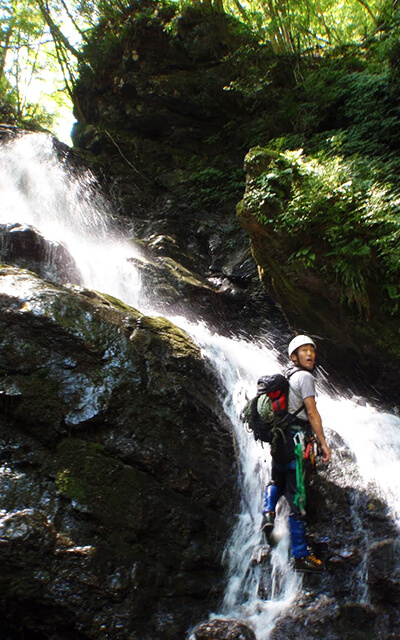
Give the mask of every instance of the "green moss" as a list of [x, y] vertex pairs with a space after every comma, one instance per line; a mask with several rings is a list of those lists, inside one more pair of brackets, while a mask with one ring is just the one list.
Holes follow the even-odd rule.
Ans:
[[64, 469], [58, 473], [56, 480], [56, 485], [59, 493], [65, 497], [73, 501], [84, 502], [88, 499], [88, 489], [87, 484], [80, 478], [73, 477], [72, 473], [70, 469]]
[[99, 519], [113, 523], [113, 526], [118, 527], [118, 523], [126, 519], [138, 493], [143, 491], [146, 485], [145, 475], [119, 461], [105, 455], [102, 446], [95, 443], [85, 441], [75, 438], [69, 438], [59, 444], [56, 453], [56, 485], [60, 494], [67, 498], [80, 504], [82, 509], [90, 513]]
[[21, 375], [7, 376], [1, 384], [8, 395], [14, 395], [13, 391], [8, 389], [12, 387], [19, 389], [19, 400], [14, 415], [17, 420], [25, 423], [31, 426], [40, 425], [49, 425], [56, 428], [62, 421], [64, 413], [64, 404], [60, 397], [60, 389], [61, 385], [59, 381], [55, 380], [48, 368], [42, 368], [28, 375]]
[[180, 357], [193, 357], [197, 359], [201, 358], [199, 348], [193, 342], [187, 333], [174, 325], [170, 321], [163, 317], [157, 317], [143, 316], [140, 321], [140, 327], [149, 330], [150, 334], [146, 332], [137, 332], [132, 339], [134, 341], [145, 339], [147, 342], [152, 339], [152, 334], [156, 339], [160, 339], [160, 347], [163, 351], [168, 346], [174, 355]]
[[120, 311], [128, 312], [135, 316], [140, 317], [141, 314], [133, 308], [119, 299], [109, 294], [102, 293], [97, 291], [92, 292], [95, 296], [94, 301], [99, 303], [103, 305], [110, 306]]

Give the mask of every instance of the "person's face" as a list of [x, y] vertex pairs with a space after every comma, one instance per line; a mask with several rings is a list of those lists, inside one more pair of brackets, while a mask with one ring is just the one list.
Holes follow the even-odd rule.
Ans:
[[315, 366], [316, 352], [314, 346], [310, 344], [301, 346], [297, 349], [297, 353], [292, 355], [292, 359], [294, 363], [306, 369], [311, 371]]

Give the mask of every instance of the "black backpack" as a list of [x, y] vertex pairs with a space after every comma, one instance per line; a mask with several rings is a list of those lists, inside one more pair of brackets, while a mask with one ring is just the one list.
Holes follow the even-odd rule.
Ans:
[[282, 374], [276, 374], [268, 376], [263, 376], [258, 379], [256, 396], [247, 402], [242, 412], [242, 418], [254, 435], [255, 441], [259, 440], [263, 442], [272, 443], [273, 439], [277, 432], [281, 432], [296, 421], [303, 423], [307, 422], [296, 417], [304, 408], [304, 404], [292, 415], [288, 411], [289, 377], [297, 371], [292, 371], [286, 376]]

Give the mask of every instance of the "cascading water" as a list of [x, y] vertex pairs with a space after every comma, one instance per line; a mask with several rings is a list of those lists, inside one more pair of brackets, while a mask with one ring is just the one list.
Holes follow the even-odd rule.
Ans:
[[[284, 503], [279, 507], [277, 524], [279, 543], [269, 556], [267, 570], [253, 560], [256, 549], [261, 549], [260, 516], [263, 489], [269, 475], [269, 454], [244, 430], [239, 417], [245, 395], [252, 395], [258, 375], [280, 371], [277, 354], [270, 343], [223, 337], [210, 331], [204, 323], [193, 324], [180, 316], [169, 319], [188, 332], [199, 345], [218, 373], [225, 389], [224, 408], [232, 423], [241, 472], [242, 507], [234, 532], [226, 550], [228, 577], [224, 601], [218, 617], [245, 619], [254, 628], [258, 640], [267, 640], [277, 618], [296, 598], [302, 589], [302, 579], [292, 570], [288, 561], [288, 537]], [[79, 267], [85, 286], [115, 296], [146, 313], [164, 313], [163, 308], [151, 308], [143, 293], [137, 272], [131, 260], [137, 257], [137, 252], [132, 242], [115, 230], [110, 210], [98, 193], [94, 180], [88, 172], [78, 176], [67, 172], [55, 155], [50, 136], [33, 134], [21, 137], [2, 147], [0, 154], [0, 223], [22, 223], [36, 227], [45, 237], [65, 244]], [[358, 481], [360, 489], [369, 488], [386, 503], [394, 522], [400, 524], [400, 421], [398, 417], [352, 399], [340, 397], [323, 384], [318, 403], [329, 441], [337, 434], [354, 465], [340, 463], [343, 450], [336, 448], [330, 468], [340, 470], [334, 480], [351, 485]], [[359, 601], [368, 599], [368, 591], [362, 579], [363, 567], [360, 567]], [[354, 517], [357, 518], [357, 504], [354, 504]]]
[[284, 503], [279, 506], [275, 528], [280, 541], [270, 556], [270, 572], [265, 572], [259, 562], [253, 561], [258, 551], [263, 554], [262, 537], [260, 530], [263, 490], [270, 474], [270, 457], [267, 448], [262, 448], [243, 427], [239, 416], [245, 399], [254, 393], [255, 383], [259, 376], [280, 370], [277, 355], [271, 343], [254, 343], [241, 339], [227, 338], [210, 332], [204, 324], [192, 325], [183, 318], [175, 317], [170, 319], [191, 334], [203, 350], [204, 356], [211, 360], [226, 389], [224, 408], [231, 421], [240, 461], [241, 476], [242, 508], [233, 535], [225, 551], [229, 577], [222, 609], [217, 617], [245, 619], [255, 630], [258, 640], [267, 640], [277, 616], [293, 602], [301, 585], [301, 579], [291, 568], [288, 562], [289, 537], [284, 516], [286, 512]]
[[125, 240], [110, 224], [112, 213], [100, 194], [93, 176], [89, 171], [74, 175], [66, 171], [55, 153], [51, 137], [43, 134], [29, 134], [18, 138], [2, 147], [0, 157], [0, 223], [22, 223], [38, 229], [48, 240], [63, 243], [69, 250], [80, 270], [85, 286], [110, 294], [122, 299], [133, 306], [138, 306], [141, 295], [140, 278], [129, 260], [138, 256], [134, 245]]

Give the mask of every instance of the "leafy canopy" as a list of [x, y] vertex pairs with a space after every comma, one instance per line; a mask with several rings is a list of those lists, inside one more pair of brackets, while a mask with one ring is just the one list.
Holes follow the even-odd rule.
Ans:
[[[90, 38], [92, 30], [101, 22], [112, 22], [117, 31], [121, 31], [132, 10], [130, 0], [11, 0], [0, 0], [0, 96], [13, 110], [15, 121], [21, 123], [33, 119], [49, 125], [63, 105], [71, 109], [73, 88], [77, 74], [78, 64], [87, 65], [83, 46]], [[301, 53], [309, 49], [327, 50], [338, 45], [356, 44], [384, 30], [393, 18], [396, 3], [389, 0], [183, 0], [179, 2], [163, 0], [159, 4], [156, 0], [146, 6], [172, 5], [179, 11], [191, 7], [204, 11], [224, 12], [236, 17], [256, 34], [262, 42], [270, 42], [275, 51], [281, 53]]]
[[[85, 7], [86, 3], [66, 3], [62, 0], [0, 0], [0, 96], [4, 105], [9, 109], [9, 120], [25, 126], [43, 126], [51, 128], [60, 109], [65, 108], [72, 109], [71, 95], [80, 43], [85, 33], [84, 27], [88, 19], [88, 11]], [[62, 32], [61, 25], [68, 37]]]

